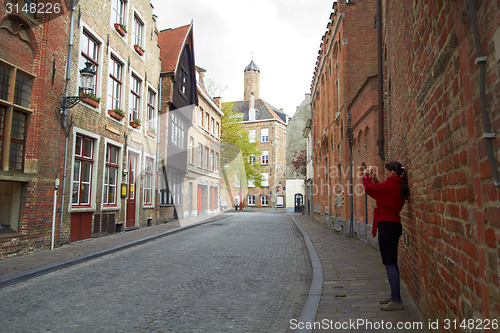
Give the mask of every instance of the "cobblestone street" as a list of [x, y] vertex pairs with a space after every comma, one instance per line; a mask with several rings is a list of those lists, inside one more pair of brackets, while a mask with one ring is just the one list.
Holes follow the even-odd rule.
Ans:
[[289, 329], [290, 319], [299, 317], [308, 294], [312, 273], [308, 253], [301, 235], [290, 218], [281, 214], [239, 213], [221, 220], [184, 231], [63, 270], [51, 273], [16, 285], [0, 289], [1, 331], [12, 332], [52, 331], [57, 332], [258, 332], [284, 332]]

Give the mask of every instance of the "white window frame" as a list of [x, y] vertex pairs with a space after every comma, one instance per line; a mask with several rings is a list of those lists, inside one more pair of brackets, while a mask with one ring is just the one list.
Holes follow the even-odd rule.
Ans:
[[269, 187], [269, 173], [261, 173], [262, 178], [261, 187]]
[[[124, 103], [125, 81], [126, 76], [125, 71], [125, 67], [126, 61], [118, 55], [118, 53], [112, 50], [108, 59], [108, 81], [107, 102], [107, 106], [108, 110], [117, 108], [122, 110], [125, 113]], [[118, 107], [115, 105], [113, 96], [115, 92], [110, 91], [114, 88], [113, 83], [118, 81], [119, 79], [120, 89], [120, 95], [118, 99]], [[112, 73], [114, 69], [114, 61], [121, 65], [121, 77], [112, 77]]]
[[248, 206], [255, 206], [255, 195], [248, 195], [248, 199], [247, 199], [248, 201], [247, 202]]
[[261, 131], [261, 142], [264, 143], [269, 142], [269, 128], [262, 128]]
[[73, 212], [84, 212], [95, 211], [96, 207], [96, 194], [98, 178], [98, 172], [97, 172], [100, 161], [99, 160], [100, 152], [99, 154], [100, 140], [100, 136], [97, 135], [89, 131], [76, 127], [74, 127], [73, 134], [73, 140], [71, 156], [72, 161], [71, 164], [71, 169], [72, 171], [70, 175], [71, 179], [71, 189], [73, 185], [73, 172], [75, 165], [76, 136], [80, 135], [88, 137], [94, 140], [94, 152], [92, 170], [91, 168], [92, 176], [91, 183], [90, 200], [90, 205], [87, 206], [73, 205], [72, 200], [72, 196], [68, 201], [68, 211]]
[[261, 205], [262, 207], [266, 207], [269, 206], [269, 197], [266, 195], [262, 195], [261, 198]]
[[[129, 78], [130, 78], [129, 97], [130, 95], [129, 101], [128, 122], [132, 121], [134, 119], [138, 119], [142, 122], [142, 108], [144, 93], [144, 78], [132, 69]], [[137, 98], [136, 94], [135, 87], [133, 87], [135, 78], [139, 81], [138, 105], [137, 118], [134, 118], [134, 98]]]
[[[79, 71], [86, 67], [85, 62], [88, 60], [82, 56], [83, 49], [82, 38], [85, 33], [95, 40], [99, 46], [97, 56], [97, 68], [94, 66], [93, 68], [96, 72], [94, 79], [94, 87], [93, 92], [96, 97], [101, 98], [102, 75], [103, 67], [103, 50], [105, 45], [104, 40], [101, 39], [98, 34], [85, 24], [82, 24], [80, 31], [80, 42], [78, 58], [78, 71], [75, 77], [78, 77], [78, 82], [75, 88], [75, 96], [78, 96], [80, 92], [79, 90], [80, 84], [80, 75]], [[98, 112], [100, 112], [100, 108], [94, 108], [87, 104], [83, 103], [86, 107], [93, 109]], [[92, 62], [94, 65], [96, 64]]]
[[262, 151], [261, 160], [261, 165], [269, 165], [269, 151]]
[[[134, 7], [133, 17], [132, 20], [132, 46], [137, 45], [143, 49], [144, 51], [145, 49], [145, 38], [146, 26], [146, 22], [144, 19]], [[137, 29], [137, 22], [138, 24], [139, 22], [142, 27], [141, 31], [140, 32], [139, 31], [140, 35], [138, 38]]]
[[[152, 130], [156, 133], [157, 129], [157, 125], [158, 103], [158, 93], [157, 91], [151, 84], [147, 83], [147, 98], [146, 102], [147, 106], [146, 119], [146, 129], [148, 130]], [[154, 93], [154, 99], [153, 104], [150, 103], [150, 93]], [[152, 118], [150, 118], [151, 105], [153, 111]]]
[[255, 140], [256, 130], [254, 129], [250, 129], [249, 132], [249, 142], [255, 142]]
[[[144, 154], [144, 165], [143, 169], [144, 173], [143, 194], [143, 207], [147, 208], [151, 208], [155, 206], [155, 183], [156, 167], [155, 169], [156, 164], [154, 156], [148, 154]], [[152, 163], [150, 173], [147, 172], [147, 162], [149, 159]], [[150, 191], [150, 202], [147, 202], [146, 199], [147, 191]], [[149, 188], [148, 179], [149, 174], [151, 178], [151, 185], [150, 183], [151, 188]]]
[[[123, 144], [117, 142], [106, 138], [104, 138], [104, 156], [103, 154], [104, 159], [103, 164], [104, 162], [104, 170], [106, 167], [106, 150], [108, 145], [114, 146], [118, 148], [118, 160], [117, 181], [116, 196], [116, 200], [115, 204], [105, 204], [103, 198], [102, 203], [102, 211], [111, 210], [116, 210], [121, 208], [121, 201], [120, 197], [122, 178], [123, 152]], [[103, 188], [104, 190], [105, 176], [105, 172], [103, 172], [102, 179]]]
[[201, 168], [202, 168], [203, 162], [203, 145], [200, 143], [199, 142], [198, 149], [198, 167]]

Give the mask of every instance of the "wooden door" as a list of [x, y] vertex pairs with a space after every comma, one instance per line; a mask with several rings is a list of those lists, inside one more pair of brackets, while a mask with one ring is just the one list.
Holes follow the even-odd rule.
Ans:
[[127, 217], [126, 226], [129, 227], [135, 226], [136, 206], [137, 190], [136, 186], [136, 182], [137, 164], [138, 158], [137, 154], [131, 153], [130, 152], [129, 157], [128, 191], [127, 206]]

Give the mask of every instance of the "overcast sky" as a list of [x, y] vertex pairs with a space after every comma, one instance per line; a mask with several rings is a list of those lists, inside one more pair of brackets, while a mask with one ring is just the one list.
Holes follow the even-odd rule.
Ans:
[[282, 108], [290, 117], [303, 100], [305, 94], [309, 93], [315, 65], [322, 37], [326, 30], [334, 0], [151, 0], [154, 7], [154, 12], [158, 17], [158, 26], [160, 30], [182, 26], [193, 21], [194, 33], [195, 64], [207, 70], [206, 77], [210, 78], [226, 89], [220, 94], [223, 102], [243, 100], [243, 71], [253, 58], [260, 71], [260, 97], [278, 108]]

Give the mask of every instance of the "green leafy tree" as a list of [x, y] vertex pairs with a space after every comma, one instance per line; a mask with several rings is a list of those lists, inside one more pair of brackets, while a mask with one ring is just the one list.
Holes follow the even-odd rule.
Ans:
[[233, 174], [237, 172], [240, 176], [239, 178], [253, 181], [258, 188], [261, 184], [261, 168], [260, 163], [256, 163], [256, 158], [262, 154], [258, 149], [258, 142], [249, 142], [249, 132], [243, 125], [237, 114], [232, 111], [234, 102], [222, 103], [222, 110], [224, 114], [221, 121], [221, 162], [227, 164], [237, 159], [240, 153], [242, 158], [243, 164], [239, 170], [234, 170], [236, 167], [231, 170]]

